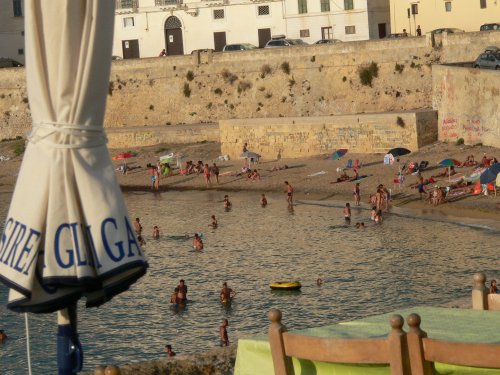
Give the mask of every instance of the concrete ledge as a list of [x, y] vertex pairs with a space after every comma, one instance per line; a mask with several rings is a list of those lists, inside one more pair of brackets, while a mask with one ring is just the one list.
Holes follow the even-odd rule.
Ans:
[[221, 152], [233, 158], [238, 157], [241, 152], [244, 143], [248, 142], [248, 148], [260, 154], [265, 158], [274, 159], [279, 155], [284, 158], [305, 157], [329, 153], [338, 148], [348, 148], [351, 152], [360, 153], [384, 153], [392, 147], [404, 147], [414, 151], [437, 140], [437, 113], [431, 109], [411, 112], [398, 112], [332, 116], [289, 118], [243, 119], [220, 120], [220, 130]]

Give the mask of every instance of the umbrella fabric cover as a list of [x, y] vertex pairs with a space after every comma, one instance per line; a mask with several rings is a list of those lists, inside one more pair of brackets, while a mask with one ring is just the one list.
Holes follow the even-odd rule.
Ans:
[[26, 0], [26, 66], [27, 82], [33, 126], [0, 242], [0, 279], [11, 288], [8, 303], [10, 309], [21, 312], [51, 312], [73, 304], [82, 296], [87, 296], [87, 306], [96, 306], [125, 290], [146, 272], [147, 264], [133, 230], [111, 163], [102, 126], [109, 83], [114, 13], [114, 2], [94, 0]]
[[343, 156], [348, 152], [348, 149], [340, 149], [331, 154], [330, 160], [335, 160], [339, 159]]
[[483, 184], [487, 184], [496, 181], [498, 174], [499, 176], [500, 170], [500, 163], [495, 163], [489, 167], [481, 174], [480, 179], [480, 183]]
[[254, 152], [250, 151], [246, 151], [240, 154], [240, 158], [251, 158], [258, 159], [262, 156]]
[[461, 164], [458, 160], [454, 159], [444, 159], [438, 163], [438, 165], [443, 167], [454, 166], [460, 166]]
[[112, 157], [113, 160], [121, 160], [131, 158], [136, 156], [135, 154], [129, 153], [121, 153], [123, 154], [119, 154]]
[[394, 158], [401, 156], [411, 153], [411, 151], [405, 148], [404, 148], [398, 147], [400, 148], [394, 148], [388, 151], [387, 154], [389, 154], [393, 155]]

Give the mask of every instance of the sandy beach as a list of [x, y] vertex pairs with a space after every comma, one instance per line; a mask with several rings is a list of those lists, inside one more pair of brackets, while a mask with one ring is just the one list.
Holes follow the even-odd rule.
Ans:
[[[383, 183], [392, 193], [392, 206], [414, 210], [418, 213], [442, 216], [492, 220], [500, 218], [500, 195], [469, 195], [435, 207], [420, 199], [417, 190], [409, 186], [417, 181], [416, 176], [406, 174], [403, 186], [395, 186], [394, 182], [401, 164], [426, 160], [430, 163], [423, 173], [424, 178], [442, 173], [445, 168], [438, 168], [437, 163], [445, 158], [453, 158], [463, 162], [468, 155], [474, 155], [476, 160], [481, 160], [484, 154], [489, 158], [500, 157], [499, 149], [479, 145], [469, 146], [437, 142], [411, 154], [401, 157], [399, 162], [392, 165], [383, 165], [384, 154], [360, 154], [348, 153], [339, 160], [331, 160], [327, 154], [314, 157], [276, 160], [262, 160], [252, 167], [259, 171], [261, 179], [257, 181], [250, 181], [244, 176], [236, 176], [244, 164], [244, 159], [226, 160], [218, 160], [220, 153], [220, 144], [211, 141], [191, 144], [163, 144], [135, 149], [109, 149], [111, 156], [126, 152], [138, 153], [136, 157], [127, 159], [127, 163], [131, 170], [125, 175], [117, 171], [117, 177], [123, 191], [151, 191], [150, 177], [147, 163], [155, 164], [159, 157], [172, 152], [182, 154], [182, 164], [191, 159], [195, 163], [200, 160], [211, 165], [215, 161], [220, 169], [219, 185], [213, 181], [208, 189], [224, 192], [235, 192], [240, 191], [255, 192], [257, 203], [260, 193], [271, 194], [282, 194], [285, 202], [284, 181], [288, 181], [294, 187], [294, 200], [306, 200], [324, 201], [329, 200], [353, 202], [353, 192], [354, 182], [348, 181], [335, 183], [340, 174], [336, 169], [345, 167], [348, 160], [359, 160], [362, 166], [359, 170], [359, 176], [368, 176], [360, 180], [361, 202], [368, 207], [369, 194], [374, 194], [378, 185]], [[15, 151], [23, 141], [0, 142], [0, 155], [12, 158], [7, 161], [0, 161], [0, 188], [2, 204], [8, 204], [9, 194], [13, 189], [23, 156], [15, 156]], [[179, 175], [178, 170], [174, 168], [174, 175], [160, 178], [160, 191], [177, 190], [207, 190], [203, 174]], [[436, 184], [442, 187], [449, 185], [448, 177], [436, 178]], [[468, 175], [474, 167], [455, 168], [458, 174]], [[258, 145], [249, 144], [247, 149], [259, 153]], [[345, 169], [348, 176], [354, 176], [353, 169]], [[287, 169], [272, 171], [273, 167], [283, 167], [287, 165]], [[113, 161], [117, 169], [123, 161]]]

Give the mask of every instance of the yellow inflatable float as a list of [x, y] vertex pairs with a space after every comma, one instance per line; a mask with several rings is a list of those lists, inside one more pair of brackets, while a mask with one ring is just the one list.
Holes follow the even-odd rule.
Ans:
[[301, 283], [297, 281], [291, 281], [286, 282], [276, 282], [272, 283], [269, 285], [271, 289], [276, 290], [299, 290], [301, 287]]

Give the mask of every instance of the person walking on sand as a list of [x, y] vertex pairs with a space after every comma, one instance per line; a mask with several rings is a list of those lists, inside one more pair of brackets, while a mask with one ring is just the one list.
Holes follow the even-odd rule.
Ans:
[[211, 173], [215, 176], [216, 182], [218, 185], [219, 183], [219, 169], [215, 162], [213, 165], [211, 169]]
[[159, 190], [160, 171], [159, 173], [158, 168], [155, 168], [154, 171], [154, 179], [155, 177], [154, 184], [154, 190]]
[[354, 189], [353, 187], [353, 192], [355, 203], [358, 207], [360, 204], [360, 183], [356, 183]]
[[208, 188], [210, 183], [211, 183], [210, 179], [211, 175], [210, 169], [208, 165], [209, 164], [205, 164], [203, 168], [203, 171], [206, 183], [207, 188]]
[[287, 194], [287, 201], [289, 206], [292, 206], [293, 204], [293, 188], [288, 181], [285, 181], [284, 183], [286, 187], [285, 193]]
[[223, 319], [222, 322], [222, 323], [219, 329], [220, 339], [220, 347], [229, 346], [229, 342], [227, 330], [227, 327], [229, 324], [227, 319]]

